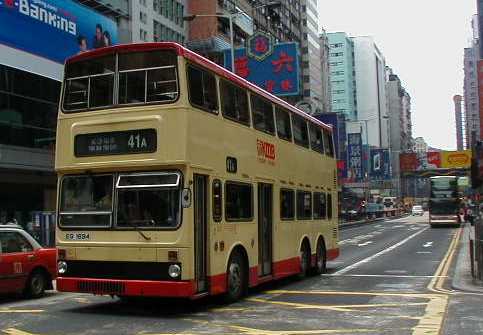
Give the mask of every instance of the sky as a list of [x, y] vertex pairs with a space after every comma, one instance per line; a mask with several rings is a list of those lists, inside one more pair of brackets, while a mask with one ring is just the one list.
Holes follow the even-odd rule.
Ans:
[[471, 18], [476, 12], [476, 0], [319, 0], [319, 18], [321, 26], [328, 32], [344, 31], [350, 36], [372, 36], [385, 57], [387, 65], [391, 67], [401, 80], [403, 85], [411, 96], [413, 137], [422, 136], [430, 146], [448, 150], [456, 150], [456, 135], [453, 96], [457, 94], [463, 95], [463, 54], [471, 39]]

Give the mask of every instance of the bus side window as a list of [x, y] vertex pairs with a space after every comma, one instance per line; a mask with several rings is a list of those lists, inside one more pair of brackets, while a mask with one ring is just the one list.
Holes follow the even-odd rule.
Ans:
[[284, 110], [277, 107], [276, 110], [276, 117], [277, 133], [279, 138], [292, 142], [292, 134], [290, 121], [290, 117], [288, 112]]
[[226, 182], [225, 185], [226, 192], [225, 193], [225, 215], [227, 221], [251, 221], [253, 217], [253, 197], [252, 186], [251, 184], [235, 182]]
[[217, 92], [216, 85], [216, 78], [212, 74], [189, 65], [188, 68], [188, 84], [189, 98], [190, 102], [193, 106], [198, 107], [209, 112], [217, 114], [218, 112]]
[[220, 180], [218, 179], [214, 179], [216, 180], [213, 180], [212, 188], [213, 206], [213, 220], [216, 222], [220, 222], [222, 219], [222, 184]]
[[253, 124], [254, 128], [256, 129], [273, 135], [275, 130], [272, 104], [258, 96], [252, 93], [251, 98], [251, 105]]
[[245, 125], [250, 126], [250, 118], [248, 104], [248, 99], [247, 92], [243, 89], [228, 82], [224, 80], [220, 80], [220, 91], [221, 101], [223, 116], [227, 118]]
[[314, 219], [326, 219], [327, 210], [326, 207], [326, 194], [324, 193], [315, 192], [313, 196], [314, 196], [313, 203], [313, 213]]
[[333, 140], [332, 135], [328, 130], [324, 129], [323, 132], [324, 141], [325, 147], [325, 153], [330, 157], [334, 157], [334, 153]]
[[308, 220], [312, 219], [312, 194], [311, 192], [303, 191], [297, 191], [297, 219], [300, 220]]
[[329, 220], [332, 219], [332, 195], [331, 193], [327, 193], [327, 217]]
[[320, 128], [314, 124], [310, 123], [309, 122], [310, 137], [310, 141], [312, 150], [323, 154], [324, 152], [324, 144], [322, 138], [322, 133]]
[[281, 220], [293, 220], [295, 216], [295, 195], [293, 190], [287, 189], [281, 189], [280, 192], [280, 216]]
[[292, 114], [293, 130], [294, 140], [295, 144], [308, 148], [309, 148], [309, 142], [307, 130], [307, 124], [306, 120], [302, 117], [298, 115]]

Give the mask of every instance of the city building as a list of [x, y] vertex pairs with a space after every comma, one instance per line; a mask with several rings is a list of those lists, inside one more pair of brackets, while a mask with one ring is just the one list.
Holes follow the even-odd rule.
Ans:
[[318, 7], [317, 0], [300, 0], [301, 8], [302, 29], [301, 50], [303, 94], [301, 99], [313, 106], [308, 112], [314, 114], [323, 110], [322, 104], [323, 94], [323, 88], [321, 74], [322, 73], [321, 66], [322, 53], [319, 38], [318, 19]]
[[417, 153], [424, 153], [428, 152], [429, 147], [427, 143], [425, 142], [424, 138], [420, 137], [416, 137], [414, 140], [414, 142], [413, 151]]
[[463, 128], [464, 121], [464, 117], [462, 111], [462, 96], [460, 95], [455, 95], [453, 98], [454, 103], [455, 107], [455, 118], [456, 136], [457, 150], [464, 150], [464, 126]]
[[327, 113], [332, 111], [331, 87], [330, 78], [330, 68], [329, 64], [330, 50], [330, 43], [328, 39], [328, 35], [323, 28], [320, 36], [321, 56], [321, 67], [322, 89], [322, 96], [321, 100], [322, 104], [322, 112]]
[[134, 1], [124, 0], [76, 0], [84, 5], [92, 8], [106, 16], [110, 17], [116, 21], [118, 27], [120, 43], [168, 41], [173, 41], [184, 44], [187, 38], [188, 32], [187, 25], [183, 19], [186, 14], [187, 4], [188, 0], [138, 0]]
[[472, 20], [472, 25], [473, 37], [469, 47], [464, 49], [464, 83], [463, 92], [464, 114], [464, 126], [466, 131], [464, 135], [465, 143], [467, 149], [471, 148], [481, 137], [480, 124], [479, 97], [478, 92], [478, 73], [477, 68], [479, 57], [479, 45], [478, 18], [476, 14]]
[[220, 64], [224, 64], [223, 51], [230, 48], [230, 33], [228, 16], [233, 17], [234, 48], [244, 47], [246, 39], [255, 32], [261, 31], [269, 34], [275, 43], [288, 42], [297, 42], [300, 49], [301, 86], [299, 95], [284, 97], [284, 99], [311, 114], [323, 112], [328, 110], [324, 103], [325, 96], [322, 75], [322, 67], [323, 51], [320, 43], [319, 34], [317, 4], [316, 0], [275, 1], [269, 2], [254, 0], [208, 0], [204, 1], [188, 1], [188, 15], [194, 15], [193, 19], [189, 23], [189, 38], [187, 42], [188, 47]]
[[386, 84], [387, 104], [390, 127], [390, 149], [392, 176], [392, 180], [396, 195], [401, 195], [401, 178], [399, 158], [399, 153], [412, 151], [412, 144], [411, 140], [412, 136], [411, 109], [411, 99], [409, 94], [402, 85], [401, 81], [391, 68], [386, 68], [387, 79]]
[[[478, 36], [483, 36], [483, 0], [477, 0], [477, 16], [472, 23], [473, 31], [477, 30], [476, 31]], [[483, 43], [478, 43], [478, 55], [482, 55], [483, 55]], [[479, 56], [477, 57], [480, 58]]]
[[[369, 36], [362, 36], [360, 37], [353, 37], [354, 45], [355, 70], [357, 106], [357, 120], [364, 122], [368, 137], [369, 145], [381, 148], [388, 148], [389, 144], [389, 136], [388, 129], [389, 127], [386, 104], [385, 79], [385, 58], [375, 43], [373, 38]], [[334, 95], [332, 99], [336, 99]]]
[[[15, 219], [24, 226], [34, 218], [34, 212], [46, 212], [55, 211], [56, 201], [57, 178], [54, 169], [54, 157], [58, 104], [60, 94], [64, 60], [68, 57], [108, 42], [117, 43], [118, 39], [116, 23], [102, 15], [76, 2], [68, 0], [60, 2], [45, 0], [36, 4], [46, 13], [43, 17], [52, 17], [65, 24], [52, 25], [50, 21], [37, 18], [30, 9], [33, 2], [25, 2], [21, 7], [19, 2], [8, 2], [4, 1], [0, 3], [0, 31], [11, 32], [15, 26], [15, 33], [0, 34], [0, 224]], [[77, 18], [74, 22], [71, 17]]]
[[331, 102], [331, 107], [333, 112], [341, 113], [345, 115], [348, 120], [357, 120], [357, 106], [356, 87], [355, 72], [354, 49], [354, 41], [343, 32], [327, 33], [330, 49], [329, 58], [330, 76]]

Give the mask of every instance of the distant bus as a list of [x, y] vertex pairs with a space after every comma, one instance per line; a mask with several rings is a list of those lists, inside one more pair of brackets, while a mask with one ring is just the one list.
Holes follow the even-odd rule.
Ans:
[[114, 46], [84, 53], [67, 60], [57, 127], [56, 168], [59, 180], [58, 221], [56, 236], [59, 254], [57, 290], [121, 296], [145, 296], [198, 298], [207, 295], [226, 294], [228, 300], [237, 300], [251, 286], [295, 274], [321, 273], [325, 271], [326, 261], [338, 257], [337, 171], [331, 128], [289, 104], [178, 44], [164, 42]]
[[461, 220], [459, 213], [460, 209], [460, 200], [458, 194], [458, 177], [454, 176], [436, 176], [430, 178], [430, 197], [428, 205], [429, 215], [429, 223], [431, 226], [443, 224], [460, 224]]

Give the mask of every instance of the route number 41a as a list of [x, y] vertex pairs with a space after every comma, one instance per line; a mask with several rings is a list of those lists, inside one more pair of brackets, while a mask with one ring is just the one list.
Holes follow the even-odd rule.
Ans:
[[140, 137], [142, 136], [138, 133], [137, 135], [130, 135], [128, 142], [128, 147], [132, 149], [138, 149], [147, 148], [147, 142], [145, 137]]

